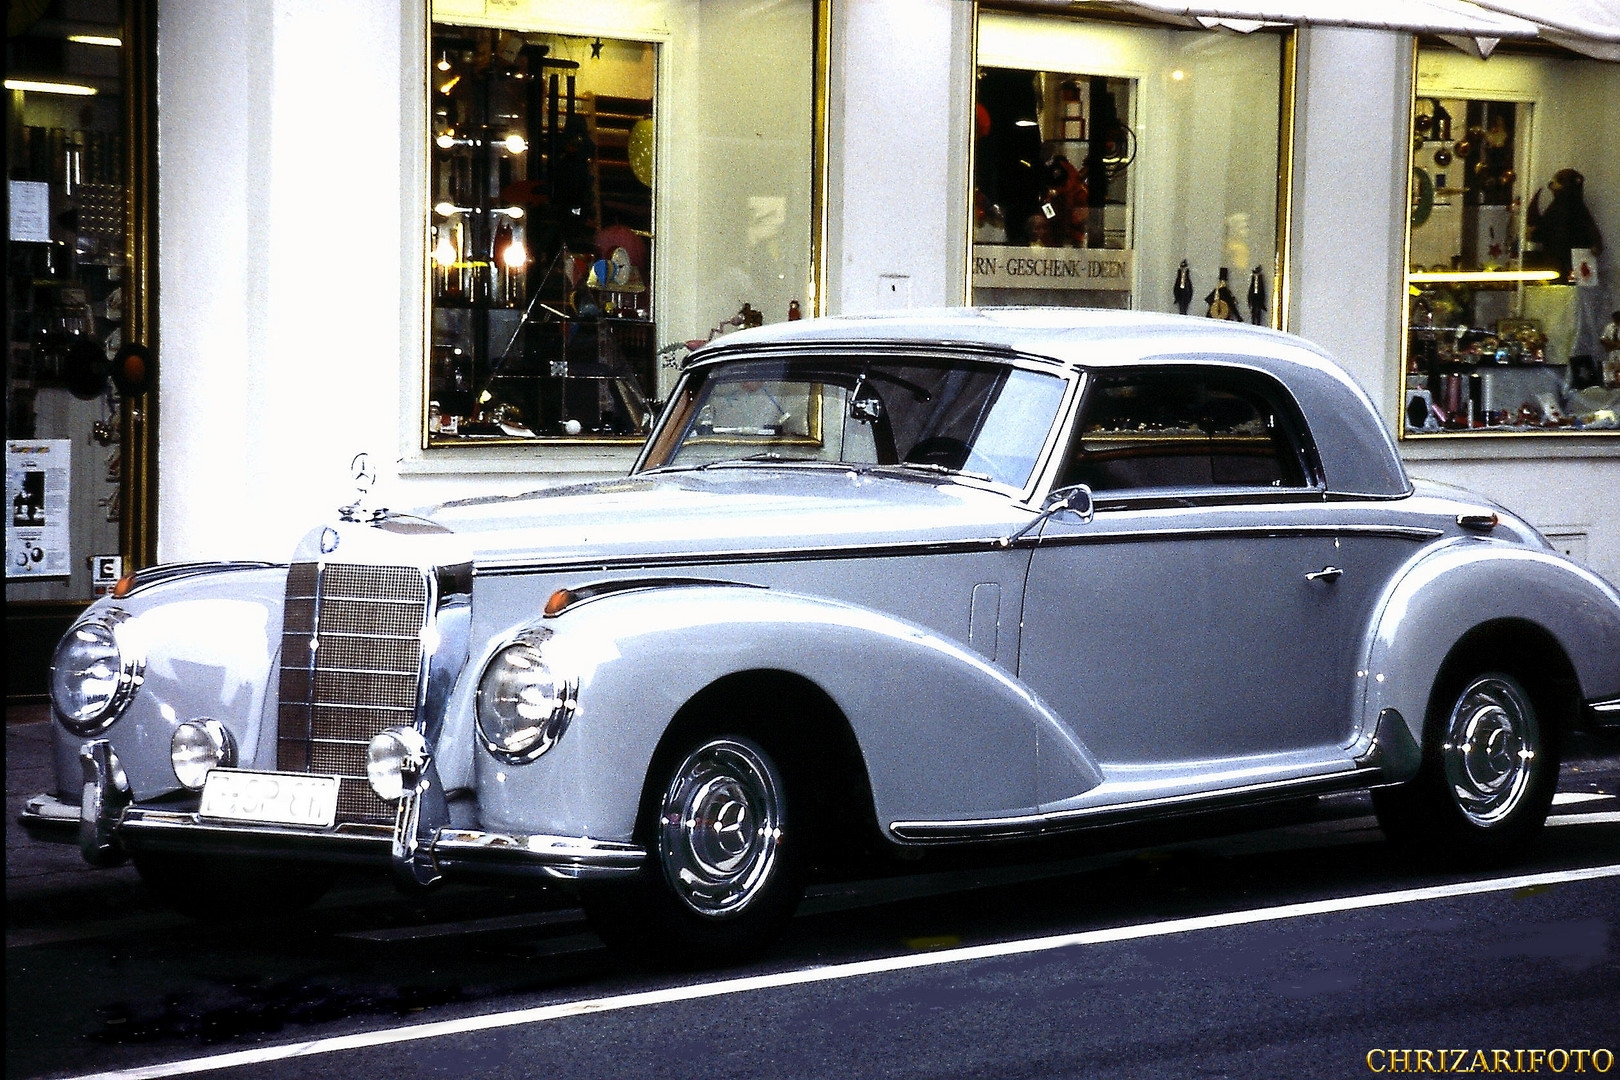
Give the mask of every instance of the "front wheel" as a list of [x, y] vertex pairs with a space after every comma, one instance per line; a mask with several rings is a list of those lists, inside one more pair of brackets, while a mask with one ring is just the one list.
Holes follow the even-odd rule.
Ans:
[[1525, 844], [1544, 824], [1556, 785], [1559, 764], [1553, 734], [1545, 729], [1532, 696], [1513, 675], [1487, 670], [1453, 683], [1449, 691], [1438, 695], [1425, 734], [1424, 758], [1417, 778], [1399, 787], [1375, 790], [1372, 797], [1380, 824], [1391, 839], [1406, 846], [1466, 854], [1509, 854]]
[[597, 886], [582, 897], [591, 922], [610, 945], [634, 954], [682, 963], [721, 963], [758, 951], [785, 926], [803, 893], [806, 866], [803, 827], [794, 817], [796, 804], [782, 769], [762, 745], [740, 734], [697, 739], [668, 759], [644, 833], [649, 841], [649, 861], [632, 883]]

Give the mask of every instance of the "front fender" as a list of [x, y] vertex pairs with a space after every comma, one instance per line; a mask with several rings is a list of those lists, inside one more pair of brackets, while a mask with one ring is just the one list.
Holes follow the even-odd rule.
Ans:
[[1585, 701], [1620, 695], [1620, 594], [1600, 577], [1555, 554], [1490, 540], [1456, 539], [1417, 558], [1392, 584], [1377, 610], [1363, 671], [1364, 691], [1360, 727], [1363, 741], [1370, 740], [1383, 709], [1397, 708], [1420, 746], [1430, 694], [1442, 664], [1464, 635], [1481, 624], [1503, 619], [1528, 621], [1550, 633], [1573, 665]]
[[1036, 750], [1049, 738], [1065, 747], [1078, 791], [1100, 783], [1100, 771], [1065, 727], [1028, 689], [976, 653], [917, 625], [853, 605], [761, 588], [687, 585], [602, 596], [541, 622], [553, 632], [542, 650], [578, 683], [578, 708], [567, 733], [551, 751], [530, 765], [509, 765], [480, 748], [476, 773], [483, 819], [487, 828], [630, 840], [644, 781], [660, 739], [678, 712], [701, 691], [727, 675], [764, 669], [795, 674], [821, 687], [848, 719], [863, 756], [879, 820], [957, 820], [1037, 813]]
[[[115, 607], [133, 617], [126, 627], [146, 656], [142, 683], [123, 714], [103, 733], [87, 737], [107, 740], [116, 753], [137, 799], [150, 799], [180, 789], [170, 761], [170, 737], [179, 722], [207, 717], [221, 721], [235, 738], [243, 766], [274, 767], [274, 685], [270, 675], [279, 640], [286, 574], [284, 566], [195, 574], [163, 582], [119, 600], [101, 599], [87, 611], [86, 618]], [[82, 782], [79, 748], [88, 740], [57, 724], [55, 728], [55, 765], [59, 792], [75, 792]]]

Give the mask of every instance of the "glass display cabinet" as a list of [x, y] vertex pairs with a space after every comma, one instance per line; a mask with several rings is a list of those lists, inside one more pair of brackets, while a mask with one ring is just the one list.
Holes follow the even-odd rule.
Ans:
[[639, 441], [648, 426], [657, 385], [652, 303], [652, 126], [656, 49], [648, 42], [597, 39], [590, 47], [597, 61], [586, 68], [566, 55], [576, 44], [548, 34], [434, 23], [430, 69], [431, 179], [429, 250], [431, 313], [427, 430], [430, 446], [508, 440]]

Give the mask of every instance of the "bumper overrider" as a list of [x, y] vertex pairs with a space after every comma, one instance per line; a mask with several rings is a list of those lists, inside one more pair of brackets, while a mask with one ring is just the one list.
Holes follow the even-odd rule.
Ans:
[[205, 818], [194, 810], [173, 806], [135, 804], [108, 741], [85, 742], [80, 755], [84, 780], [79, 804], [48, 794], [36, 795], [27, 802], [20, 821], [37, 836], [71, 842], [74, 832], [87, 863], [97, 867], [119, 865], [132, 853], [158, 851], [204, 854], [251, 854], [302, 861], [389, 868], [399, 885], [417, 890], [445, 880], [515, 876], [564, 881], [600, 880], [634, 873], [646, 861], [646, 850], [635, 844], [572, 836], [507, 834], [450, 826], [447, 804], [430, 756], [423, 754], [407, 767], [394, 825], [348, 823], [322, 828]]

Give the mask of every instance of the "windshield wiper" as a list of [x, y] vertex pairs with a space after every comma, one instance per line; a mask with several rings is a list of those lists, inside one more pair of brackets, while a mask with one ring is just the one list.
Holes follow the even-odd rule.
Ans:
[[738, 457], [717, 459], [700, 464], [692, 468], [698, 471], [720, 466], [765, 462], [771, 463], [820, 464], [841, 465], [841, 463], [824, 462], [816, 458], [797, 456], [787, 456], [775, 451], [763, 451], [757, 453]]
[[937, 463], [923, 462], [898, 462], [891, 464], [878, 465], [873, 468], [884, 470], [901, 470], [903, 475], [906, 472], [921, 472], [952, 477], [962, 477], [989, 482], [994, 482], [992, 477], [986, 474], [951, 468]]

